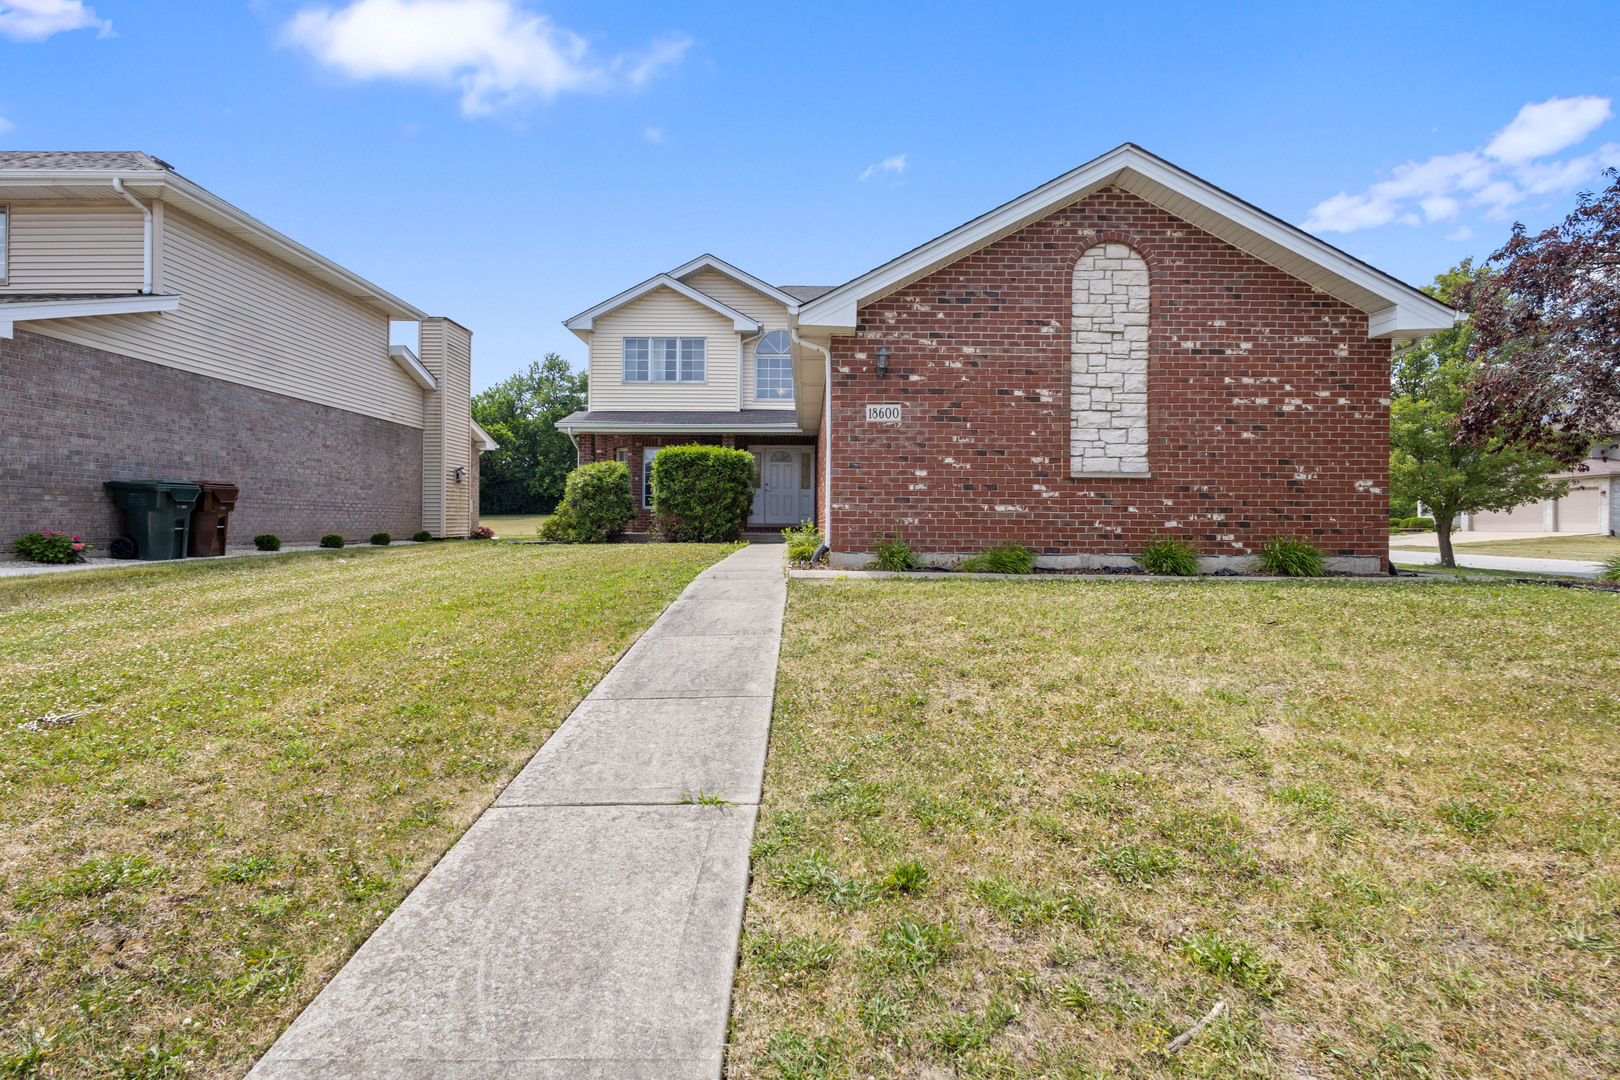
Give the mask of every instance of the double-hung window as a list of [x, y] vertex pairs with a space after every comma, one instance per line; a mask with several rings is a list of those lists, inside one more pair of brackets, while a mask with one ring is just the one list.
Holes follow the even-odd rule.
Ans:
[[623, 339], [623, 382], [704, 382], [706, 378], [706, 338], [627, 337]]
[[790, 334], [785, 330], [775, 330], [765, 335], [755, 347], [755, 399], [765, 401], [793, 401], [793, 385]]

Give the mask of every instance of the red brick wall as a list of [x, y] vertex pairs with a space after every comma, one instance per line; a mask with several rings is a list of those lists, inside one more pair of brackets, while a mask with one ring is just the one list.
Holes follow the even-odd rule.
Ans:
[[354, 540], [382, 530], [406, 538], [421, 528], [422, 430], [18, 330], [15, 339], [0, 339], [0, 545], [37, 528], [79, 533], [101, 548], [121, 530], [120, 518], [102, 486], [103, 480], [160, 478], [236, 482], [241, 495], [229, 523], [231, 544], [247, 543], [256, 533], [273, 532], [288, 541], [310, 541], [333, 531]]
[[[908, 538], [921, 551], [966, 552], [1014, 538], [1047, 555], [1136, 553], [1156, 533], [1192, 538], [1208, 555], [1242, 555], [1277, 533], [1305, 536], [1332, 555], [1384, 556], [1387, 543], [1388, 343], [1366, 339], [1366, 316], [1120, 189], [1109, 187], [863, 309], [855, 336], [835, 339], [831, 439], [834, 548], [846, 552], [871, 551], [873, 537], [901, 522]], [[1080, 479], [1069, 476], [1070, 311], [1073, 267], [1079, 254], [1102, 239], [1128, 242], [1147, 259], [1152, 281], [1149, 373], [1149, 479]], [[863, 411], [868, 402], [902, 402], [906, 418], [898, 425], [868, 424]], [[892, 352], [888, 379], [876, 377], [872, 356], [881, 345]]]

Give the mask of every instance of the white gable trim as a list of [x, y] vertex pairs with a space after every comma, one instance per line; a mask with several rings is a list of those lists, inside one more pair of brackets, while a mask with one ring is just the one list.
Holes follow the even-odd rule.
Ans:
[[398, 344], [389, 346], [389, 354], [396, 364], [424, 390], [435, 390], [438, 385], [434, 376], [420, 361], [411, 349], [403, 345]]
[[1453, 326], [1460, 314], [1437, 300], [1134, 145], [1128, 143], [801, 306], [800, 326], [835, 333], [853, 333], [860, 308], [932, 273], [954, 261], [1113, 183], [1243, 250], [1370, 315], [1369, 336], [1402, 340]]
[[669, 289], [732, 320], [736, 331], [751, 333], [761, 330], [761, 324], [752, 318], [705, 294], [668, 274], [659, 274], [564, 322], [565, 327], [575, 332], [594, 331], [594, 320], [662, 287]]
[[482, 452], [499, 450], [501, 448], [476, 421], [470, 421], [471, 431], [479, 443], [478, 449]]
[[798, 299], [710, 254], [705, 254], [669, 272], [672, 277], [683, 280], [706, 270], [711, 270], [738, 282], [785, 306], [790, 314], [797, 314], [801, 303]]

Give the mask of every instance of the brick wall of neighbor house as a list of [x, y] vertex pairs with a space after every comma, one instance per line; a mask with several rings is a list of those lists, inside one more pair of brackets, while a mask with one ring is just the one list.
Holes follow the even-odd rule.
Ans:
[[101, 547], [121, 531], [120, 517], [102, 486], [103, 480], [160, 478], [233, 482], [242, 490], [229, 524], [232, 544], [245, 543], [256, 533], [273, 532], [288, 541], [308, 541], [333, 531], [355, 540], [383, 530], [407, 538], [420, 527], [422, 431], [414, 428], [18, 330], [15, 339], [0, 339], [0, 544], [35, 528], [75, 532]]
[[642, 507], [641, 474], [643, 448], [698, 444], [737, 447], [783, 445], [803, 446], [815, 441], [809, 436], [756, 436], [748, 434], [648, 435], [610, 433], [599, 433], [578, 436], [581, 448], [580, 458], [581, 464], [615, 460], [618, 449], [629, 449], [629, 468], [632, 491], [636, 501], [637, 516], [627, 532], [647, 532], [652, 530], [652, 511]]
[[[835, 551], [861, 553], [898, 520], [918, 550], [960, 554], [1013, 538], [1048, 556], [1135, 554], [1157, 533], [1192, 538], [1207, 555], [1246, 555], [1272, 534], [1299, 534], [1336, 556], [1386, 557], [1389, 343], [1366, 339], [1366, 316], [1121, 189], [1108, 187], [861, 310], [857, 334], [833, 341], [832, 517]], [[1151, 478], [1071, 476], [1072, 300], [1077, 259], [1099, 242], [1127, 243], [1143, 256], [1150, 272], [1147, 448]], [[866, 422], [864, 405], [900, 401], [904, 420], [895, 426]], [[888, 379], [877, 379], [871, 357], [881, 345], [892, 352]]]

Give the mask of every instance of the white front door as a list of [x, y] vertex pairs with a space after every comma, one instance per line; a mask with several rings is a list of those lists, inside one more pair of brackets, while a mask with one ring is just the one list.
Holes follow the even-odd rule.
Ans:
[[772, 449], [766, 451], [762, 471], [763, 513], [765, 522], [775, 524], [796, 523], [799, 500], [800, 474], [799, 450]]

